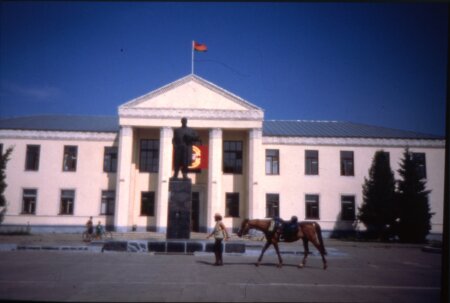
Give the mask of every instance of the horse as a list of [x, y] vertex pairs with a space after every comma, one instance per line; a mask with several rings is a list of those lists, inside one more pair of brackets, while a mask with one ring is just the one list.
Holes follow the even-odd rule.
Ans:
[[[298, 232], [295, 234], [287, 237], [283, 242], [294, 242], [303, 239], [304, 255], [302, 262], [297, 267], [302, 268], [305, 266], [307, 257], [309, 253], [308, 244], [309, 241], [313, 243], [320, 253], [323, 261], [323, 269], [327, 269], [327, 262], [324, 256], [326, 252], [322, 238], [320, 225], [316, 222], [308, 221], [298, 223]], [[282, 267], [283, 262], [280, 254], [278, 244], [280, 241], [280, 237], [281, 233], [279, 229], [272, 231], [269, 230], [271, 226], [271, 219], [244, 219], [237, 234], [240, 238], [243, 235], [247, 234], [250, 229], [255, 229], [263, 232], [267, 241], [263, 248], [255, 266], [259, 266], [265, 252], [270, 245], [273, 245], [277, 254], [279, 262], [277, 267]]]

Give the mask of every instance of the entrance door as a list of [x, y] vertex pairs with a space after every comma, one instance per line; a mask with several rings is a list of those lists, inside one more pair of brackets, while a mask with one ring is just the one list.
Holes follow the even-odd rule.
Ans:
[[200, 196], [199, 192], [192, 192], [192, 200], [191, 219], [191, 231], [195, 232], [199, 232], [200, 222], [199, 223], [200, 215]]

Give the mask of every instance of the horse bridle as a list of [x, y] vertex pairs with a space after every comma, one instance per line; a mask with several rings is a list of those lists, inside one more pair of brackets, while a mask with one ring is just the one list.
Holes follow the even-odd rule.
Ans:
[[244, 220], [242, 225], [237, 234], [240, 237], [248, 233], [249, 229], [249, 222], [248, 224], [249, 220], [247, 219], [245, 220]]

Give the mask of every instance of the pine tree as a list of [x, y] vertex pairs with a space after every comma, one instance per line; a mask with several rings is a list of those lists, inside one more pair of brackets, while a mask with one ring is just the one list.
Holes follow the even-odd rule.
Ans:
[[398, 198], [400, 210], [399, 237], [402, 242], [408, 242], [421, 243], [425, 242], [426, 237], [431, 229], [431, 225], [430, 222], [431, 216], [428, 198], [429, 190], [426, 190], [426, 181], [418, 174], [418, 162], [414, 160], [408, 149], [405, 149], [400, 165], [399, 173], [402, 179], [398, 181]]
[[4, 154], [0, 154], [0, 224], [3, 220], [3, 218], [6, 212], [6, 200], [4, 194], [4, 192], [7, 186], [6, 181], [6, 172], [5, 174], [6, 166], [7, 162], [8, 162], [13, 149], [12, 147], [9, 147]]
[[394, 219], [395, 197], [395, 181], [393, 172], [391, 169], [389, 161], [389, 154], [380, 149], [374, 155], [371, 167], [369, 170], [369, 179], [364, 178], [363, 191], [363, 202], [358, 211], [358, 219], [363, 222], [371, 236], [378, 238], [384, 238], [387, 225], [391, 225]]

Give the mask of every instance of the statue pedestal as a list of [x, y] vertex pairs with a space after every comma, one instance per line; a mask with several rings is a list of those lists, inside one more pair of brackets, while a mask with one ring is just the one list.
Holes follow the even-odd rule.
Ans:
[[168, 239], [190, 239], [192, 192], [192, 184], [190, 179], [185, 180], [183, 179], [174, 179], [169, 181], [169, 192], [168, 215], [168, 219], [166, 237]]

